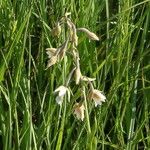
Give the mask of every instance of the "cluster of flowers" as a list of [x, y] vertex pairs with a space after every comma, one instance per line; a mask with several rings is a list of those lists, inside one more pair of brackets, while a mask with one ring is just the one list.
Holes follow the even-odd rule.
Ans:
[[[96, 89], [94, 89], [92, 82], [96, 80], [95, 78], [90, 78], [83, 75], [82, 74], [80, 68], [80, 60], [79, 53], [77, 49], [78, 43], [78, 39], [77, 32], [83, 32], [87, 35], [90, 40], [94, 40], [98, 41], [100, 39], [94, 33], [85, 28], [76, 28], [75, 24], [73, 23], [69, 17], [70, 15], [70, 13], [66, 13], [60, 20], [52, 30], [52, 35], [55, 36], [59, 37], [61, 33], [61, 25], [62, 23], [66, 23], [67, 24], [68, 34], [66, 41], [59, 47], [57, 48], [47, 48], [46, 51], [49, 61], [48, 59], [47, 68], [48, 68], [52, 66], [58, 62], [63, 60], [63, 59], [66, 55], [67, 50], [68, 52], [72, 54], [74, 65], [75, 63], [75, 66], [71, 72], [68, 79], [67, 83], [64, 85], [59, 86], [59, 87], [53, 92], [58, 94], [56, 97], [56, 102], [61, 106], [63, 102], [64, 96], [67, 95], [69, 100], [70, 100], [70, 91], [68, 87], [69, 82], [73, 74], [74, 74], [75, 78], [75, 82], [77, 85], [83, 82], [87, 82], [90, 86], [88, 97], [89, 100], [93, 100], [95, 104], [95, 107], [102, 104], [102, 102], [105, 102], [106, 98], [102, 93], [103, 92]], [[73, 108], [74, 112], [74, 113], [78, 119], [84, 120], [84, 115], [85, 107], [83, 102], [79, 102], [79, 103], [76, 102]]]

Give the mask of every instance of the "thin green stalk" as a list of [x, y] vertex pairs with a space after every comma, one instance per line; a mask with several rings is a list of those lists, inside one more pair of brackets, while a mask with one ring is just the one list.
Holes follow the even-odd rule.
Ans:
[[83, 86], [83, 94], [85, 107], [86, 123], [87, 122], [88, 135], [90, 135], [91, 131], [90, 123], [89, 118], [88, 108], [86, 96], [85, 91], [85, 86]]
[[59, 133], [57, 142], [56, 146], [56, 150], [60, 150], [61, 148], [63, 136], [64, 128], [65, 121], [66, 111], [66, 100], [65, 98], [64, 103], [63, 114], [61, 122], [61, 126], [59, 130]]

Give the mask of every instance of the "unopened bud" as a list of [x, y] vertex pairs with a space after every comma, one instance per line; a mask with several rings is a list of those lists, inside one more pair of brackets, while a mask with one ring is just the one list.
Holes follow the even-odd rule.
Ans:
[[99, 41], [99, 40], [98, 36], [94, 33], [85, 28], [78, 28], [77, 31], [85, 32], [90, 39], [93, 40]]
[[52, 35], [55, 36], [59, 37], [61, 32], [61, 27], [59, 23], [59, 21], [56, 26], [52, 29]]

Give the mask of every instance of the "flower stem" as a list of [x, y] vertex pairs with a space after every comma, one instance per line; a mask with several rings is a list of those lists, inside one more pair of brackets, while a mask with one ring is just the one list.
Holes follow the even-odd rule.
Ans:
[[85, 112], [87, 123], [87, 127], [89, 135], [91, 133], [91, 129], [90, 125], [89, 116], [87, 104], [87, 101], [85, 91], [85, 86], [83, 86], [83, 92], [84, 100], [85, 108]]

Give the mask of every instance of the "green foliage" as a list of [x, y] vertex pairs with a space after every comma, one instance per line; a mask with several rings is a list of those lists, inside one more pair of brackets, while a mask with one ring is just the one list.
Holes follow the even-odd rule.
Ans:
[[[120, 149], [126, 149], [130, 150], [139, 149], [148, 149], [150, 146], [150, 85], [150, 43], [149, 39], [150, 35], [150, 0], [125, 0], [119, 1], [115, 0], [111, 1], [97, 0], [81, 0], [77, 1], [69, 0], [24, 0], [20, 1], [14, 0], [1, 0], [0, 3], [0, 149], [33, 149], [37, 150], [44, 149], [92, 149]], [[80, 56], [80, 63], [83, 74], [98, 79], [93, 83], [98, 89], [103, 90], [107, 98], [106, 102], [102, 106], [94, 108], [93, 104], [87, 100], [88, 113], [84, 121], [77, 120], [73, 114], [73, 106], [75, 102], [81, 100], [80, 94], [81, 88], [72, 81], [71, 85], [73, 94], [69, 103], [66, 99], [61, 107], [56, 103], [53, 91], [63, 83], [70, 69], [72, 60], [68, 59], [53, 66], [46, 70], [47, 61], [47, 57], [45, 49], [48, 47], [59, 47], [67, 36], [63, 30], [61, 38], [54, 38], [50, 32], [56, 23], [66, 12], [71, 12], [72, 20], [78, 27], [85, 27], [99, 36], [100, 41], [89, 41], [82, 33], [78, 34], [79, 38], [79, 44], [78, 48]]]

